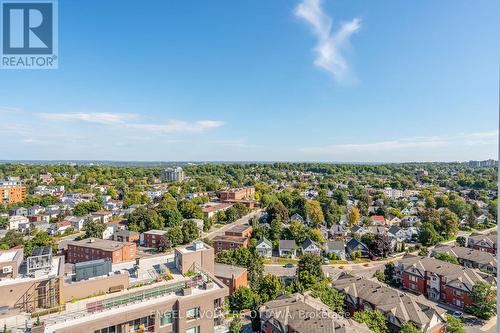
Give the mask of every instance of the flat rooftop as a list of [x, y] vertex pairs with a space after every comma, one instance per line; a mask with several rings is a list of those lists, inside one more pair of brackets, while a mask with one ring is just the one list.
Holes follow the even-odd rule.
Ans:
[[230, 265], [225, 264], [215, 263], [215, 270], [214, 275], [217, 277], [230, 278], [234, 277], [232, 276], [237, 277], [243, 274], [246, 270], [246, 268], [238, 266]]
[[83, 240], [69, 242], [68, 245], [71, 245], [96, 249], [107, 251], [113, 251], [118, 250], [124, 247], [129, 245], [130, 243], [126, 242], [122, 242], [110, 240], [105, 240], [97, 238], [90, 238], [86, 239], [81, 239]]
[[41, 281], [45, 280], [59, 276], [62, 276], [64, 272], [64, 262], [63, 257], [52, 257], [52, 264], [49, 270], [45, 272], [41, 271], [36, 272], [34, 277], [29, 276], [24, 273], [18, 275], [15, 279], [9, 278], [0, 280], [0, 286], [12, 285], [20, 283]]
[[200, 240], [191, 245], [176, 249], [176, 251], [178, 251], [182, 253], [190, 253], [198, 251], [206, 250], [212, 248]]
[[232, 232], [243, 232], [251, 228], [251, 226], [247, 224], [239, 224], [241, 225], [236, 225], [228, 229], [227, 231]]
[[14, 258], [18, 252], [21, 250], [17, 250], [13, 251], [9, 251], [1, 252], [0, 255], [0, 263], [10, 262], [14, 260]]

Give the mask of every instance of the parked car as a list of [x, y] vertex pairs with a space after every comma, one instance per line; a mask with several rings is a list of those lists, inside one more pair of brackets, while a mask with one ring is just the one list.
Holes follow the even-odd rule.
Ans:
[[294, 264], [292, 263], [288, 263], [283, 266], [286, 268], [293, 268], [294, 266]]

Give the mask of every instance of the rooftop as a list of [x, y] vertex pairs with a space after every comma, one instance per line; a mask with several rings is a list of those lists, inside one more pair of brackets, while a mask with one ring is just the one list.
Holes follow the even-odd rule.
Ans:
[[241, 276], [245, 271], [246, 273], [246, 268], [238, 266], [215, 263], [215, 271], [214, 275], [217, 277], [229, 278]]
[[106, 251], [113, 251], [118, 250], [124, 247], [129, 245], [130, 243], [126, 242], [122, 242], [110, 240], [105, 240], [97, 238], [88, 238], [83, 240], [69, 242], [68, 245], [70, 245], [90, 248], [103, 250]]

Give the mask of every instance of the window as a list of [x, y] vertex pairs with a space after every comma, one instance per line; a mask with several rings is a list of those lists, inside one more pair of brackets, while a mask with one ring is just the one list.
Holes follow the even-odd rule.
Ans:
[[187, 333], [200, 333], [200, 326], [195, 326], [197, 327], [190, 328], [185, 331]]
[[458, 290], [454, 290], [454, 295], [459, 296], [460, 296], [464, 293], [462, 291]]
[[190, 309], [189, 308], [186, 312], [186, 320], [192, 320], [196, 319], [200, 317], [200, 308], [198, 307]]
[[164, 313], [160, 314], [160, 326], [162, 327], [173, 323], [173, 317], [174, 319], [173, 312], [162, 312]]
[[416, 276], [410, 275], [409, 278], [410, 281], [417, 282], [418, 280], [418, 278]]

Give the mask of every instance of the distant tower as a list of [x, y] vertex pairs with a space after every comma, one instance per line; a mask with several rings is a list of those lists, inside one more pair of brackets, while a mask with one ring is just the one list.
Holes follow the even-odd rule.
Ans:
[[168, 182], [181, 181], [185, 179], [185, 175], [183, 169], [180, 167], [170, 167], [164, 170], [164, 180]]

